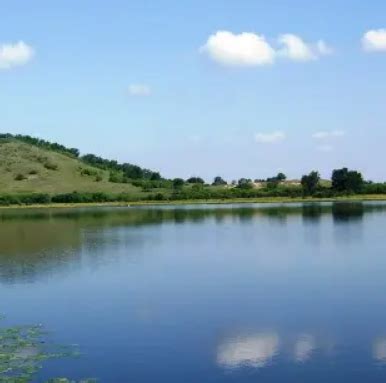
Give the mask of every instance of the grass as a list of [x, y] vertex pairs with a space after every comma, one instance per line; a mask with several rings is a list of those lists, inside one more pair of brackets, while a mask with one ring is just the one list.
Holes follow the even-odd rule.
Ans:
[[86, 165], [79, 160], [60, 153], [44, 149], [15, 140], [0, 141], [0, 193], [9, 194], [34, 192], [54, 194], [65, 193], [76, 191], [82, 192], [129, 193], [134, 196], [143, 194], [142, 189], [129, 184], [119, 184], [108, 182], [109, 176], [109, 172]]

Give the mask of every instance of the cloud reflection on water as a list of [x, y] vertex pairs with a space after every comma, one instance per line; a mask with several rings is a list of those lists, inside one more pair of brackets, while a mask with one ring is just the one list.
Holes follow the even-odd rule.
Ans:
[[217, 361], [219, 365], [228, 368], [236, 368], [245, 366], [257, 368], [265, 367], [279, 352], [279, 336], [275, 333], [260, 333], [253, 335], [234, 338], [226, 341], [219, 346], [217, 356]]
[[386, 362], [386, 337], [380, 337], [382, 338], [377, 338], [373, 343], [372, 350], [374, 359], [379, 362], [383, 363], [384, 365]]
[[299, 337], [296, 341], [294, 347], [294, 357], [295, 361], [299, 363], [303, 363], [310, 359], [316, 347], [316, 343], [315, 339], [312, 335], [306, 334], [300, 336]]

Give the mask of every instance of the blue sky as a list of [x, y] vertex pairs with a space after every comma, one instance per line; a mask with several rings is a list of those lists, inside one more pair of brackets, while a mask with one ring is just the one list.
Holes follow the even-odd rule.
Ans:
[[[291, 179], [318, 168], [327, 178], [333, 168], [345, 166], [362, 170], [367, 178], [386, 180], [386, 168], [380, 159], [386, 137], [386, 50], [383, 39], [383, 30], [386, 26], [386, 2], [379, 0], [363, 1], [249, 0], [142, 1], [36, 0], [32, 1], [2, 0], [0, 4], [0, 131], [35, 135], [79, 148], [82, 153], [90, 152], [160, 170], [167, 177], [199, 175], [209, 179], [219, 174], [230, 180], [241, 177], [263, 178], [284, 170]], [[290, 44], [282, 35], [296, 37], [303, 45]], [[367, 49], [362, 40], [367, 31], [374, 31], [368, 36]], [[327, 46], [326, 51], [318, 49], [319, 40]], [[6, 54], [3, 47], [13, 48]]]

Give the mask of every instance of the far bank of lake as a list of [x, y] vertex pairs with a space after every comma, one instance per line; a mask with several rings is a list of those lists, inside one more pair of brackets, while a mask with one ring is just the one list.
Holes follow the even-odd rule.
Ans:
[[188, 199], [184, 200], [142, 201], [124, 202], [120, 201], [116, 202], [75, 203], [59, 203], [37, 204], [23, 205], [25, 204], [16, 205], [0, 206], [0, 210], [5, 209], [36, 209], [59, 208], [103, 207], [123, 207], [146, 206], [171, 206], [186, 205], [223, 204], [248, 204], [259, 203], [263, 204], [272, 203], [282, 204], [305, 203], [339, 202], [386, 201], [386, 194], [360, 194], [358, 195], [342, 196], [338, 197], [328, 198], [297, 197], [293, 198], [289, 197], [275, 197], [253, 198], [240, 198], [218, 199]]

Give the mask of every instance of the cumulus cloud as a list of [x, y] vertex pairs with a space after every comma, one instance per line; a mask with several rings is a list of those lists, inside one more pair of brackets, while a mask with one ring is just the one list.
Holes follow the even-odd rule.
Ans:
[[287, 135], [283, 132], [279, 131], [274, 131], [276, 132], [268, 133], [256, 133], [255, 136], [255, 140], [257, 143], [268, 144], [274, 143], [285, 140], [286, 136]]
[[292, 34], [285, 34], [280, 36], [278, 40], [279, 44], [283, 46], [278, 52], [278, 54], [293, 61], [302, 62], [316, 60], [322, 56], [328, 55], [333, 53], [332, 48], [327, 45], [323, 40], [319, 40], [317, 43], [313, 44], [306, 43], [302, 38], [296, 35]]
[[380, 29], [376, 30], [370, 30], [365, 33], [362, 38], [362, 46], [364, 50], [371, 52], [382, 51], [386, 52], [386, 29]]
[[292, 60], [297, 61], [304, 61], [315, 60], [316, 57], [309, 46], [299, 37], [295, 35], [289, 34], [281, 35], [278, 40], [280, 44], [284, 46], [279, 52], [282, 55]]
[[200, 51], [206, 54], [215, 61], [223, 65], [246, 66], [252, 66], [272, 64], [275, 58], [275, 51], [266, 40], [264, 36], [245, 32], [238, 35], [228, 31], [219, 31], [209, 37], [205, 45], [200, 48]]
[[297, 340], [294, 346], [294, 357], [296, 362], [302, 363], [307, 361], [312, 355], [316, 347], [316, 345], [314, 337], [310, 335], [301, 335]]
[[336, 130], [332, 131], [321, 131], [315, 132], [312, 136], [314, 139], [321, 140], [329, 139], [339, 137], [343, 137], [345, 134], [345, 132], [340, 130]]
[[4, 44], [0, 45], [0, 69], [10, 69], [14, 67], [23, 65], [29, 62], [33, 58], [34, 54], [34, 49], [22, 41], [20, 41], [14, 44], [10, 43], [11, 44]]
[[255, 66], [273, 64], [277, 58], [285, 58], [293, 61], [302, 62], [315, 60], [322, 56], [332, 54], [333, 50], [322, 40], [312, 44], [308, 44], [299, 36], [292, 34], [283, 34], [277, 40], [279, 47], [277, 48], [271, 45], [263, 35], [247, 32], [236, 34], [229, 31], [219, 31], [209, 37], [205, 45], [200, 48], [200, 52], [206, 54], [213, 60], [221, 64], [231, 66]]
[[273, 333], [263, 333], [259, 334], [228, 340], [219, 346], [217, 354], [217, 363], [223, 367], [232, 368], [237, 368], [247, 366], [257, 368], [263, 367], [267, 364], [278, 354], [279, 344], [279, 338], [277, 334]]
[[147, 96], [151, 95], [152, 92], [150, 86], [149, 86], [145, 84], [133, 84], [129, 85], [129, 94], [133, 96]]

